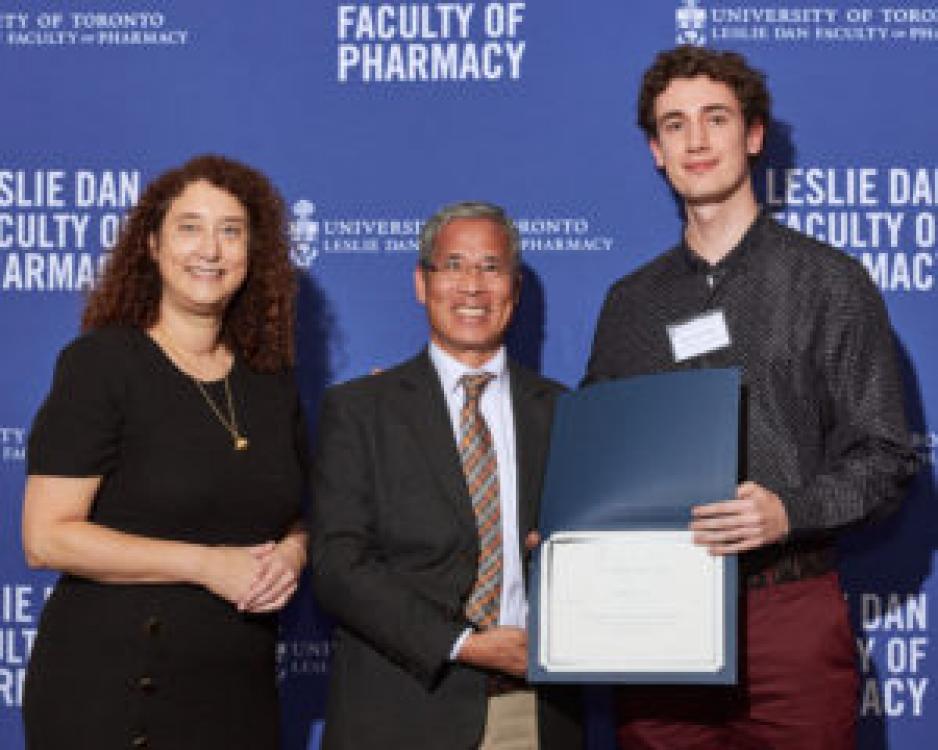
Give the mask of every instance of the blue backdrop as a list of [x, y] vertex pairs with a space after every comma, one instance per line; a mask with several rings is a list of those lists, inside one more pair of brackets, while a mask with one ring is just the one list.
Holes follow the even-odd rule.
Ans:
[[[719, 0], [535, 0], [531, 2], [339, 3], [332, 0], [278, 0], [272, 3], [64, 1], [10, 4], [0, 13], [0, 58], [4, 95], [0, 155], [0, 504], [0, 747], [21, 747], [20, 704], [24, 667], [51, 576], [27, 571], [18, 536], [26, 430], [47, 388], [56, 351], [75, 335], [84, 292], [123, 215], [148, 179], [194, 154], [214, 150], [251, 163], [272, 176], [291, 208], [294, 259], [301, 273], [300, 379], [311, 414], [324, 386], [404, 359], [425, 342], [425, 324], [410, 287], [419, 221], [447, 201], [476, 198], [503, 203], [518, 220], [524, 239], [525, 285], [511, 347], [520, 359], [571, 385], [581, 378], [599, 305], [610, 283], [678, 240], [679, 208], [652, 163], [633, 116], [638, 79], [656, 51], [682, 41], [738, 49], [768, 74], [777, 117], [757, 179], [763, 199], [782, 220], [858, 256], [884, 291], [901, 354], [916, 445], [929, 462], [898, 518], [845, 539], [843, 568], [855, 621], [863, 684], [860, 705], [863, 748], [917, 749], [931, 746], [938, 731], [930, 599], [938, 587], [932, 569], [938, 538], [934, 463], [937, 386], [935, 365], [938, 173], [933, 144], [938, 111], [938, 10], [914, 3], [829, 0], [823, 7]], [[329, 651], [328, 627], [304, 587], [284, 618], [278, 668], [282, 679], [287, 747], [296, 750], [317, 746]], [[594, 746], [609, 747], [601, 693], [595, 696]]]

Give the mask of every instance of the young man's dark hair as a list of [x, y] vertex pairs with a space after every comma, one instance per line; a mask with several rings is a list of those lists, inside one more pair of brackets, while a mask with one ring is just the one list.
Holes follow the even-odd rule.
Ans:
[[727, 85], [732, 89], [740, 103], [747, 128], [757, 121], [768, 125], [771, 115], [771, 99], [762, 73], [752, 68], [742, 56], [736, 53], [686, 45], [660, 52], [643, 76], [638, 102], [638, 124], [650, 139], [658, 135], [654, 112], [655, 100], [675, 78], [692, 78], [702, 75]]

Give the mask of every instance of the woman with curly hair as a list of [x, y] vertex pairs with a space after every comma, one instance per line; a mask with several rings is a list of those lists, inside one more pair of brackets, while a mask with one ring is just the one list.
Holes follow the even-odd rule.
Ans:
[[24, 547], [29, 565], [63, 572], [44, 609], [27, 674], [23, 712], [29, 750], [139, 748], [272, 750], [278, 746], [278, 713], [275, 668], [276, 613], [294, 592], [306, 555], [306, 533], [299, 522], [305, 475], [305, 429], [292, 377], [295, 279], [289, 260], [282, 201], [266, 177], [243, 165], [219, 156], [202, 156], [160, 176], [145, 189], [114, 249], [103, 278], [89, 299], [83, 318], [83, 334], [59, 354], [51, 391], [36, 417], [30, 434], [23, 520]]

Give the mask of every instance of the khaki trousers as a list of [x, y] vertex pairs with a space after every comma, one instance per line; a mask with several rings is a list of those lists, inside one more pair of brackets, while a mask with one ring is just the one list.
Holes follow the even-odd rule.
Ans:
[[486, 724], [479, 750], [538, 750], [537, 714], [536, 696], [534, 690], [519, 690], [488, 698]]

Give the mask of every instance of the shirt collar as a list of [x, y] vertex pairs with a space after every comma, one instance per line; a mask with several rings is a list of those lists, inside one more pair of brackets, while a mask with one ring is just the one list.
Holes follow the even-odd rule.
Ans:
[[711, 264], [693, 251], [682, 236], [680, 247], [680, 253], [690, 270], [697, 273], [712, 273], [743, 266], [748, 256], [752, 254], [752, 248], [758, 245], [758, 239], [762, 233], [762, 226], [769, 220], [766, 209], [760, 209], [755, 218], [736, 246], [716, 264]]
[[486, 372], [491, 373], [494, 377], [493, 383], [500, 385], [507, 375], [507, 359], [504, 345], [480, 368], [471, 368], [453, 357], [433, 342], [429, 343], [429, 356], [440, 378], [444, 392], [448, 394], [455, 394], [460, 387], [460, 379], [464, 374], [471, 373]]

